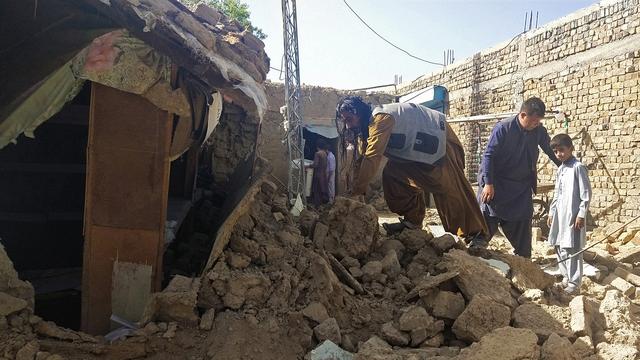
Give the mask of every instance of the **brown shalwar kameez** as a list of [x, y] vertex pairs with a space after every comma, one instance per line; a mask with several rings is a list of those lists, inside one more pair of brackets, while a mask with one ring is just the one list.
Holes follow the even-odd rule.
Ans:
[[[425, 197], [430, 193], [433, 195], [440, 218], [446, 231], [462, 236], [481, 234], [486, 235], [488, 231], [474, 192], [464, 174], [464, 151], [462, 145], [454, 132], [447, 123], [447, 141], [445, 157], [440, 165], [433, 166], [426, 164], [398, 159], [390, 158], [383, 171], [382, 179], [384, 196], [390, 210], [401, 215], [413, 224], [421, 226], [425, 215], [426, 203]], [[369, 126], [369, 136], [354, 190], [355, 195], [364, 194], [381, 161], [389, 139], [395, 120], [390, 114], [377, 114]]]

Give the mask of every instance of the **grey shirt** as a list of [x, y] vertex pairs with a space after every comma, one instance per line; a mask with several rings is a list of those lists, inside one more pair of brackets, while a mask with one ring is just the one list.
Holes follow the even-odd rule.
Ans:
[[592, 191], [586, 167], [575, 158], [571, 158], [563, 163], [558, 169], [556, 177], [554, 196], [550, 209], [550, 215], [553, 219], [549, 235], [549, 244], [553, 246], [558, 246], [562, 248], [579, 248], [584, 246], [586, 234], [586, 226], [579, 230], [574, 229], [575, 222], [577, 217], [586, 218]]

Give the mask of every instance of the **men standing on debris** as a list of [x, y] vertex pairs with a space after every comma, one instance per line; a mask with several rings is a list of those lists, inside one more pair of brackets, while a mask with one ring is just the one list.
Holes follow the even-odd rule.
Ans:
[[382, 181], [385, 200], [390, 210], [404, 216], [400, 223], [383, 225], [388, 233], [395, 233], [407, 228], [421, 228], [426, 209], [425, 197], [432, 193], [445, 230], [470, 239], [485, 239], [487, 228], [479, 208], [475, 200], [475, 195], [471, 186], [464, 175], [464, 153], [462, 145], [456, 135], [447, 123], [444, 114], [423, 106], [408, 103], [384, 105], [373, 109], [359, 97], [350, 96], [343, 99], [337, 104], [336, 116], [344, 122], [341, 132], [342, 147], [346, 147], [347, 131], [354, 132], [361, 145], [356, 147], [359, 154], [363, 154], [352, 194], [359, 197], [365, 195], [369, 183], [375, 175], [384, 155], [389, 159], [383, 171]]
[[586, 232], [586, 217], [591, 196], [591, 188], [586, 167], [572, 155], [574, 148], [571, 138], [566, 134], [557, 134], [551, 141], [550, 145], [556, 156], [563, 163], [557, 171], [554, 194], [549, 213], [548, 223], [550, 227], [549, 244], [555, 247], [558, 260], [559, 268], [563, 276], [563, 286], [566, 293], [573, 294], [579, 291], [581, 282], [583, 266], [583, 259], [580, 253], [585, 244]]
[[[515, 254], [525, 257], [531, 257], [531, 249], [533, 205], [532, 196], [537, 190], [537, 163], [540, 147], [557, 166], [561, 165], [550, 146], [550, 138], [546, 129], [540, 123], [547, 110], [542, 100], [532, 96], [523, 103], [518, 114], [513, 117], [500, 121], [493, 129], [482, 160], [481, 168], [478, 174], [478, 201], [489, 229], [488, 241], [492, 238], [500, 225], [509, 241], [515, 249]], [[486, 246], [486, 244], [477, 243], [477, 246]]]

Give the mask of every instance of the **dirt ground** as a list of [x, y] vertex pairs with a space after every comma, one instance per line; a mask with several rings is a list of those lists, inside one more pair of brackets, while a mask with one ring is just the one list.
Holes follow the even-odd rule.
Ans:
[[[507, 240], [498, 236], [491, 244], [491, 259], [483, 259], [467, 255], [464, 243], [435, 225], [425, 230], [410, 230], [388, 237], [378, 222], [393, 220], [394, 215], [377, 211], [374, 207], [342, 198], [318, 212], [305, 211], [296, 219], [287, 212], [285, 195], [269, 181], [263, 183], [248, 212], [238, 220], [224, 254], [197, 279], [176, 275], [164, 291], [155, 295], [138, 329], [113, 342], [58, 327], [33, 315], [30, 285], [20, 281], [4, 255], [1, 274], [8, 285], [0, 288], [0, 358], [13, 359], [317, 359], [639, 359], [640, 323], [634, 282], [638, 274], [638, 259], [632, 258], [625, 263], [603, 255], [607, 264], [596, 264], [600, 272], [584, 279], [581, 296], [566, 296], [553, 284], [558, 280], [530, 261], [511, 255]], [[534, 262], [549, 263], [551, 256], [542, 242], [534, 242]], [[437, 224], [435, 213], [430, 211], [426, 224]], [[626, 269], [625, 279], [611, 277], [623, 273], [617, 267]], [[326, 355], [331, 347], [341, 355]]]

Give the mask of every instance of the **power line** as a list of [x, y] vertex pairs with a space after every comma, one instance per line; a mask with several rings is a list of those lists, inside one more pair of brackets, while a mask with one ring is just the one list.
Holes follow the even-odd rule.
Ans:
[[409, 56], [415, 59], [431, 64], [441, 66], [445, 66], [444, 64], [431, 61], [421, 58], [412, 54], [396, 45], [381, 35], [368, 24], [365, 20], [361, 18], [355, 10], [348, 4], [346, 0], [342, 0], [345, 4], [354, 15], [368, 28], [376, 35], [383, 40], [395, 48], [403, 52]]

